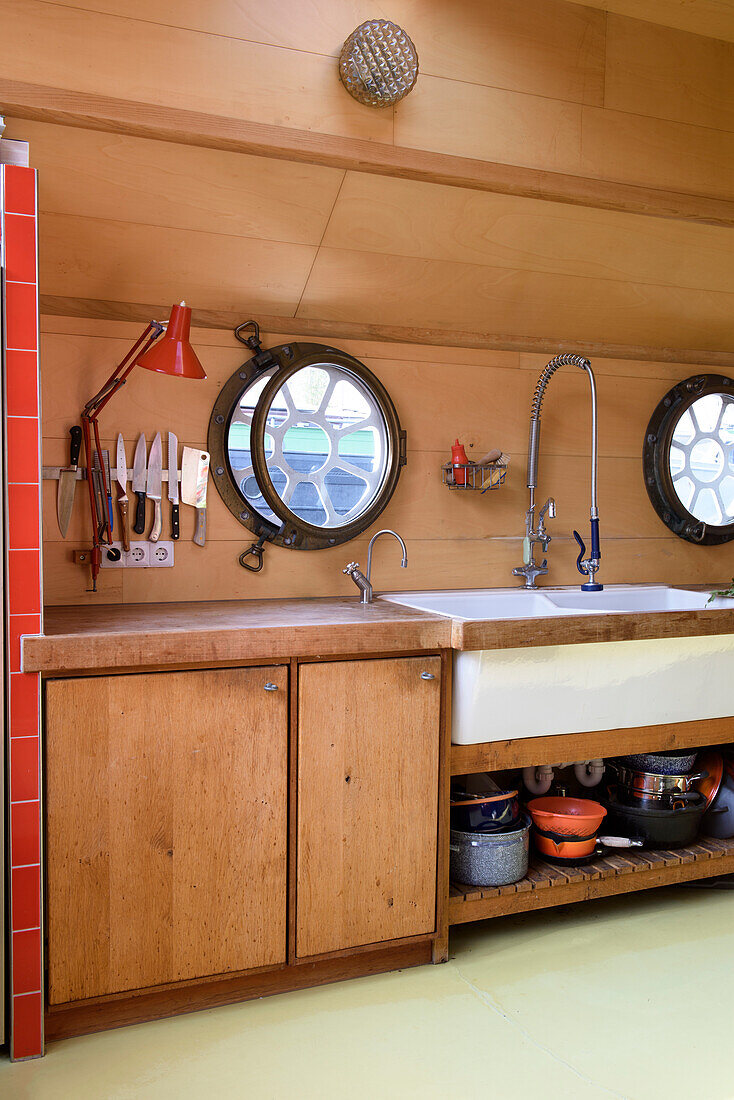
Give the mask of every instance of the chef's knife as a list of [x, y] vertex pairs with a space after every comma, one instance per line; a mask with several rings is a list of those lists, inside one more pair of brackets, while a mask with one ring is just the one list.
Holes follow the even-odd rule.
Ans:
[[127, 478], [127, 465], [124, 441], [122, 435], [118, 433], [117, 442], [116, 469], [115, 475], [117, 498], [123, 550], [129, 551], [128, 513]]
[[78, 464], [82, 439], [82, 429], [78, 426], [74, 426], [70, 430], [69, 466], [60, 470], [57, 494], [57, 515], [59, 527], [62, 537], [66, 537], [72, 511], [77, 478]]
[[183, 447], [182, 466], [181, 498], [184, 503], [197, 508], [197, 521], [193, 540], [196, 545], [204, 547], [206, 538], [206, 498], [210, 456], [206, 451]]
[[145, 435], [141, 434], [138, 440], [134, 456], [132, 487], [137, 496], [137, 504], [133, 530], [140, 535], [144, 534], [145, 528], [145, 507], [147, 478], [146, 474], [147, 444]]
[[152, 444], [148, 463], [147, 486], [147, 495], [154, 503], [154, 521], [149, 537], [149, 541], [156, 543], [159, 539], [162, 529], [162, 512], [161, 508], [162, 486], [162, 447], [161, 434], [157, 433]]
[[178, 441], [176, 435], [169, 432], [168, 437], [168, 497], [171, 502], [171, 536], [172, 540], [178, 540], [180, 536], [179, 507], [178, 456]]

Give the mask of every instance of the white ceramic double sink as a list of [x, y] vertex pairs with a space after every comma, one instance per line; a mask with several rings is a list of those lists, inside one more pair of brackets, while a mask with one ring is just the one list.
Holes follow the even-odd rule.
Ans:
[[[616, 729], [733, 716], [734, 633], [717, 635], [505, 648], [454, 652], [452, 741], [460, 744]], [[462, 621], [534, 620], [571, 616], [712, 610], [734, 608], [733, 600], [717, 599], [709, 603], [709, 593], [657, 585], [613, 585], [597, 593], [584, 593], [577, 588], [509, 589], [397, 594], [380, 598]]]
[[414, 608], [464, 620], [530, 619], [575, 615], [586, 615], [629, 612], [648, 613], [681, 610], [699, 610], [734, 607], [733, 600], [717, 599], [709, 603], [709, 593], [675, 588], [663, 585], [612, 585], [599, 592], [583, 592], [578, 588], [545, 588], [535, 591], [521, 589], [489, 589], [404, 593], [388, 595], [380, 598]]

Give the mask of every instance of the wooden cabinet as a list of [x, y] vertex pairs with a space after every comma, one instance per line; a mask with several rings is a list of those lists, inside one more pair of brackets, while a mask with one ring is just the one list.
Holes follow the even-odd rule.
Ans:
[[432, 932], [436, 922], [436, 882], [441, 663], [439, 656], [301, 664], [298, 683], [298, 727], [296, 952], [300, 958]]
[[286, 962], [288, 673], [284, 666], [51, 680], [46, 687], [47, 769], [47, 879], [49, 1000], [53, 1004], [201, 977], [281, 964]]

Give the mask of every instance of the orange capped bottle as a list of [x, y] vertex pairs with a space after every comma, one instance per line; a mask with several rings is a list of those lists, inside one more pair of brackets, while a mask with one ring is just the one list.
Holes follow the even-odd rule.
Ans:
[[468, 459], [466, 455], [464, 446], [457, 438], [452, 446], [453, 481], [456, 485], [466, 485], [466, 470], [461, 467], [468, 465]]

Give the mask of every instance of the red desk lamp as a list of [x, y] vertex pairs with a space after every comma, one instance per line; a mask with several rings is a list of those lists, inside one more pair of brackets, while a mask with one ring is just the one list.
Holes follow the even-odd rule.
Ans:
[[[81, 418], [84, 438], [88, 488], [92, 523], [93, 545], [91, 555], [92, 590], [96, 592], [96, 583], [101, 561], [101, 545], [111, 541], [110, 523], [106, 508], [102, 508], [95, 494], [92, 475], [93, 468], [104, 470], [98, 426], [98, 416], [111, 398], [125, 383], [136, 364], [152, 371], [180, 377], [204, 379], [206, 374], [189, 341], [191, 316], [191, 309], [182, 302], [173, 306], [168, 323], [151, 322], [99, 391], [84, 407]], [[90, 424], [94, 432], [94, 450], [92, 446]]]

